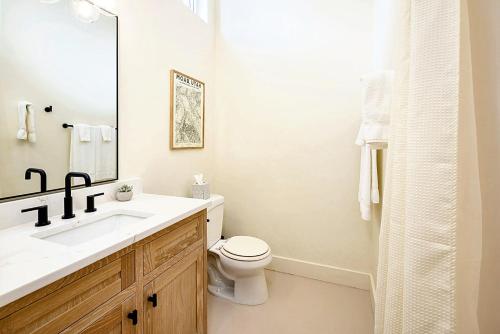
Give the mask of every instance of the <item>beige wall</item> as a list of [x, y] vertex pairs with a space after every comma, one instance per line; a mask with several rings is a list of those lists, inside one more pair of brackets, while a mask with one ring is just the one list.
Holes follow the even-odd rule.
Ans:
[[270, 1], [220, 0], [216, 48], [217, 55], [216, 76], [217, 83], [215, 131], [214, 189], [226, 197], [224, 233], [229, 236], [240, 234], [257, 236], [267, 241], [276, 255], [368, 272], [372, 270], [372, 225], [360, 219], [357, 198], [359, 171], [359, 149], [354, 143], [359, 125], [360, 103], [360, 76], [371, 69], [371, 26], [372, 13], [371, 1], [283, 0]]
[[483, 219], [483, 247], [479, 307], [479, 319], [481, 334], [500, 333], [500, 317], [498, 317], [500, 306], [500, 245], [499, 241], [500, 233], [500, 131], [500, 2], [496, 0], [484, 0], [480, 1], [469, 1], [474, 87], [478, 142], [479, 164], [481, 183]]
[[[140, 1], [118, 1], [118, 9], [120, 29], [120, 157], [120, 178], [137, 176], [143, 178], [145, 191], [160, 194], [189, 195], [193, 174], [200, 172], [210, 175], [210, 158], [213, 146], [212, 137], [214, 129], [214, 60], [215, 54], [213, 6], [210, 2], [209, 23], [207, 24], [187, 9], [179, 0], [142, 0]], [[185, 150], [169, 151], [169, 72], [173, 68], [206, 82], [206, 115], [205, 150]]]

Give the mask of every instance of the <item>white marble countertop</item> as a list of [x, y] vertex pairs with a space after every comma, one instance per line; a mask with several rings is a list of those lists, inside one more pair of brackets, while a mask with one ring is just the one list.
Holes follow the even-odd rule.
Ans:
[[[174, 224], [187, 217], [208, 207], [209, 201], [187, 198], [145, 194], [139, 194], [128, 202], [111, 201], [97, 205], [98, 211], [90, 214], [80, 211], [76, 211], [76, 217], [69, 220], [62, 220], [59, 216], [50, 218], [52, 224], [44, 227], [35, 227], [33, 222], [20, 225], [6, 229], [0, 231], [0, 307], [18, 299], [103, 258], [167, 227]], [[70, 224], [74, 224], [84, 219], [90, 218], [105, 214], [116, 210], [125, 210], [146, 213], [151, 216], [135, 224], [84, 243], [71, 247], [33, 237], [32, 235]]]

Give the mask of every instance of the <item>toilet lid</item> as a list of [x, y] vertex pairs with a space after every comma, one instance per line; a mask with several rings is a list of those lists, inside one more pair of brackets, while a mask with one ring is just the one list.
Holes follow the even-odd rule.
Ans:
[[239, 257], [257, 257], [261, 256], [265, 254], [269, 251], [269, 247], [266, 242], [257, 238], [246, 236], [236, 236], [231, 238], [223, 245], [222, 249], [226, 252]]

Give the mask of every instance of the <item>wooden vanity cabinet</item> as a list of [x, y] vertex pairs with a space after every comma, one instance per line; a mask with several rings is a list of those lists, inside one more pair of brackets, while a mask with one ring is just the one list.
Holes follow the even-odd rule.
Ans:
[[133, 319], [134, 314], [136, 317], [137, 310], [135, 296], [132, 296], [121, 302], [115, 302], [97, 309], [75, 323], [63, 331], [64, 334], [101, 334], [99, 333], [114, 334], [124, 333], [131, 334], [138, 333], [138, 322], [134, 325]]
[[207, 300], [206, 237], [206, 209], [88, 266], [26, 296], [0, 308], [0, 334], [49, 333], [105, 333], [150, 334], [154, 333], [171, 334], [206, 334], [207, 322], [206, 304]]
[[144, 287], [144, 300], [147, 301], [144, 310], [144, 334], [151, 334], [174, 333], [183, 334], [198, 334], [205, 333], [204, 328], [205, 289], [204, 278], [205, 274], [204, 269], [204, 254], [202, 249], [197, 249], [181, 260], [169, 269], [165, 271]]

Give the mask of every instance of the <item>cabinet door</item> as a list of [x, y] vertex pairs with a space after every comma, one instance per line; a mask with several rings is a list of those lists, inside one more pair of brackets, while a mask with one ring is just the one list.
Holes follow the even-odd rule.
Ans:
[[108, 306], [96, 310], [67, 329], [62, 334], [66, 334], [135, 334], [139, 324], [134, 325], [133, 320], [128, 317], [134, 310], [137, 312], [135, 305], [135, 297], [131, 297], [114, 306]]
[[144, 295], [145, 315], [144, 324], [145, 334], [206, 334], [206, 273], [203, 260], [204, 254], [203, 248], [198, 248], [169, 269], [162, 273], [150, 283], [144, 287]]

